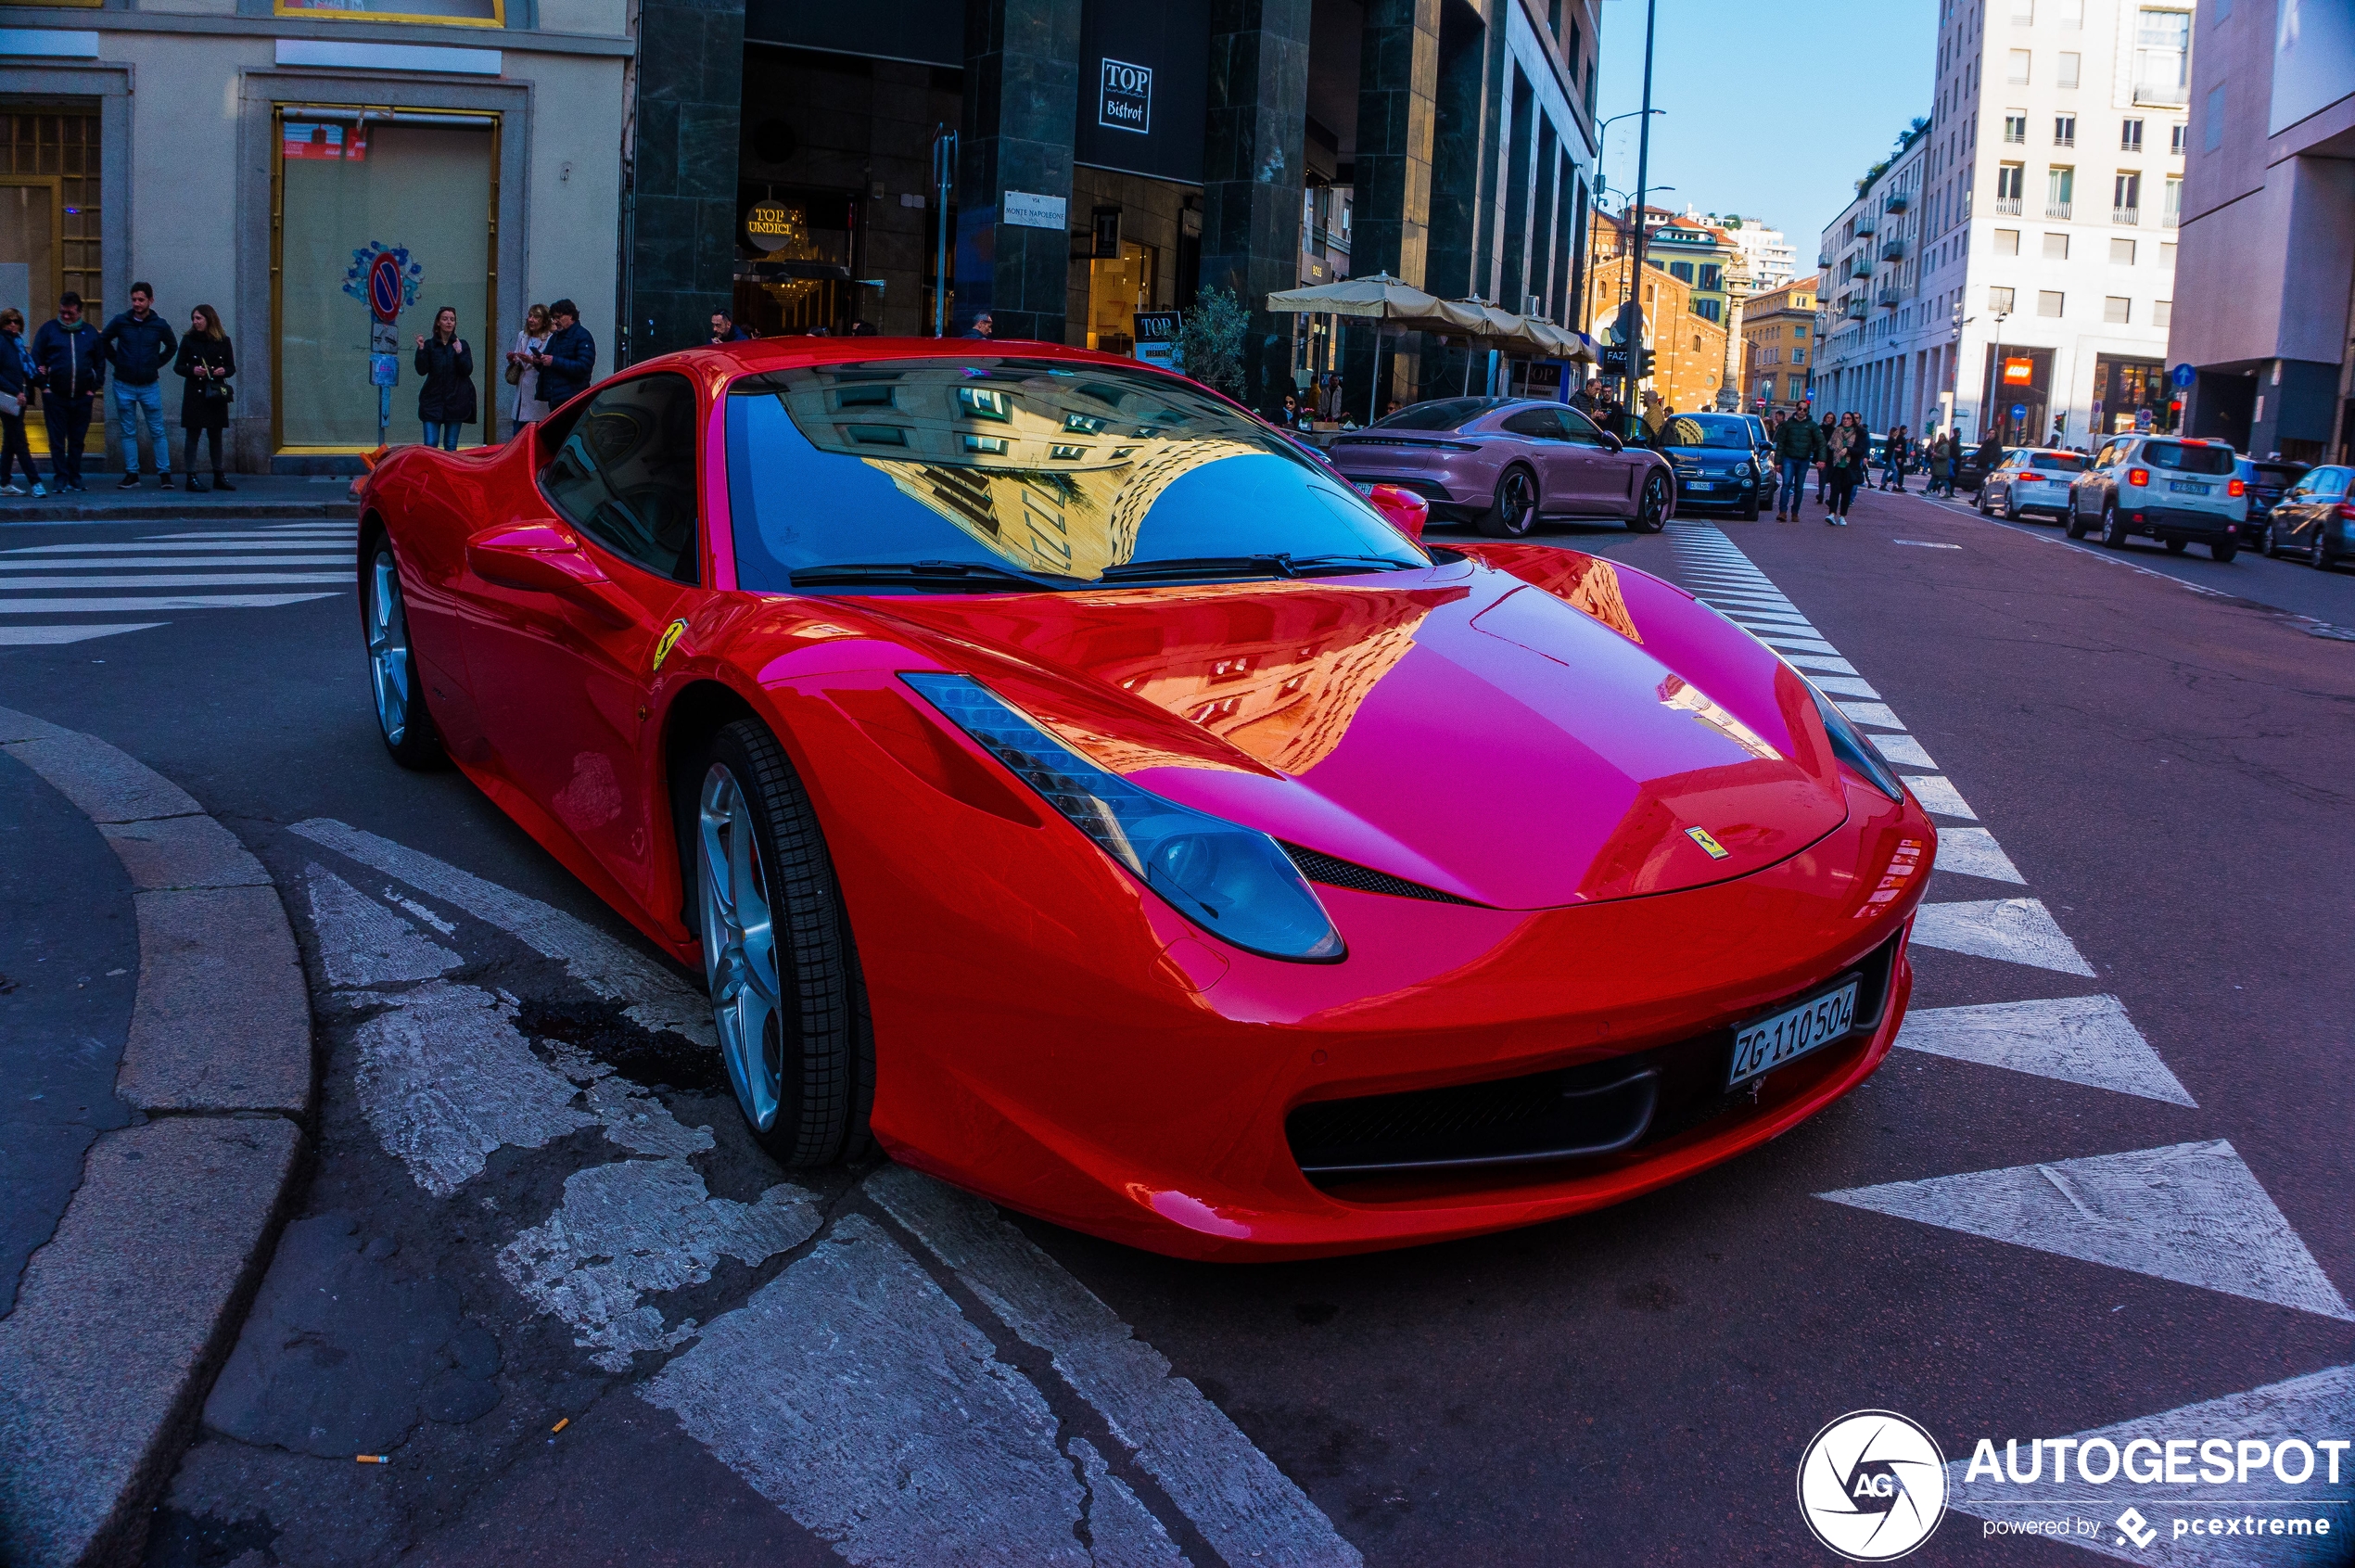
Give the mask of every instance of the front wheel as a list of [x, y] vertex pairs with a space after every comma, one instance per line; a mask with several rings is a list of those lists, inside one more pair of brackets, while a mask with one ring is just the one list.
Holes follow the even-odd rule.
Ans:
[[1671, 507], [1671, 491], [1666, 476], [1655, 469], [1646, 479], [1640, 493], [1636, 516], [1630, 519], [1629, 527], [1632, 531], [1648, 533], [1659, 532], [1666, 526]]
[[2263, 531], [2260, 547], [2262, 555], [2269, 559], [2278, 559], [2282, 554], [2278, 539], [2270, 521]]
[[767, 1152], [788, 1169], [819, 1166], [863, 1154], [868, 1146], [874, 1069], [872, 1026], [854, 944], [816, 814], [792, 764], [771, 733], [756, 720], [741, 720], [720, 728], [708, 746], [696, 783], [693, 840], [705, 965], [724, 1064], [745, 1122]]
[[2016, 493], [2007, 490], [2004, 504], [2003, 515], [2005, 520], [2015, 522], [2020, 520], [2021, 515], [2017, 504]]
[[420, 688], [411, 645], [398, 565], [388, 537], [376, 539], [363, 581], [363, 626], [376, 710], [385, 747], [398, 765], [412, 770], [430, 769], [443, 763], [445, 752]]
[[2309, 547], [2309, 564], [2317, 569], [2328, 569], [2331, 564], [2330, 558], [2327, 553], [2322, 526], [2318, 524], [2315, 528]]
[[1525, 468], [1517, 465], [1508, 469], [1500, 478], [1492, 507], [1480, 519], [1481, 531], [1494, 538], [1523, 538], [1531, 532], [1537, 516], [1537, 492], [1534, 476]]

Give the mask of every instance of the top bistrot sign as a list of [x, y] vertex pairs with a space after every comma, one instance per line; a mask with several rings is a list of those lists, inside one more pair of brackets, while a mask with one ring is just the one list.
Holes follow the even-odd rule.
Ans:
[[1153, 72], [1151, 68], [1105, 57], [1100, 61], [1100, 101], [1098, 124], [1106, 128], [1145, 134], [1151, 131], [1151, 106]]

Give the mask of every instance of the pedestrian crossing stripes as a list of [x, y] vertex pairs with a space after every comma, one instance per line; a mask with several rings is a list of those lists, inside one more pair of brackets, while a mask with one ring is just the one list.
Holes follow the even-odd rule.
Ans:
[[247, 529], [189, 530], [155, 534], [135, 542], [32, 545], [0, 552], [0, 648], [57, 646], [169, 625], [158, 616], [170, 612], [273, 608], [326, 598], [354, 589], [354, 522], [309, 522]]

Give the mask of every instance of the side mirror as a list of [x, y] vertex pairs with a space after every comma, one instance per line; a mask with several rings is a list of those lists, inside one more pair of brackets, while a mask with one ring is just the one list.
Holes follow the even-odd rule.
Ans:
[[1609, 450], [1614, 453], [1623, 450], [1625, 443], [1620, 437], [1606, 429], [1600, 432], [1604, 442]]
[[1368, 494], [1372, 505], [1412, 541], [1420, 544], [1429, 516], [1429, 504], [1419, 495], [1393, 484], [1375, 484]]

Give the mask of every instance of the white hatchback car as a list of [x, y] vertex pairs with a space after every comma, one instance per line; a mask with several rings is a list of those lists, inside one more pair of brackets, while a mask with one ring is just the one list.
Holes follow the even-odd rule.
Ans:
[[2243, 542], [2254, 541], [2247, 529], [2248, 500], [2246, 482], [2238, 476], [2235, 452], [2227, 442], [2145, 434], [2125, 434], [2109, 439], [2071, 488], [2067, 531], [2072, 539], [2098, 530], [2105, 544], [2118, 549], [2135, 534], [2158, 539], [2172, 553], [2182, 553], [2191, 542], [2204, 542], [2216, 561], [2231, 561]]

